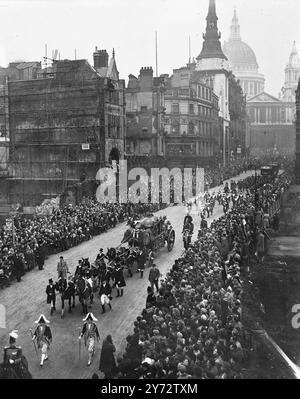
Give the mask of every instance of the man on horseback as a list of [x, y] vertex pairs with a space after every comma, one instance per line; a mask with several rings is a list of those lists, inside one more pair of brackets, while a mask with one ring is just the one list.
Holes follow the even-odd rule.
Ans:
[[185, 226], [184, 224], [183, 232], [182, 230], [183, 236], [184, 247], [186, 250], [189, 246], [191, 242], [191, 240], [193, 233], [194, 229], [194, 225], [191, 221], [187, 220]]
[[67, 273], [70, 273], [69, 270], [68, 266], [66, 262], [63, 257], [64, 256], [60, 256], [60, 259], [57, 265], [58, 278], [60, 278], [61, 277], [66, 279], [67, 277]]
[[184, 219], [183, 230], [184, 232], [184, 230], [187, 225], [191, 225], [192, 224], [193, 226], [193, 220], [192, 216], [188, 213], [185, 217]]
[[94, 323], [98, 321], [90, 311], [83, 320], [84, 322], [79, 338], [80, 341], [83, 336], [84, 338], [85, 346], [87, 347], [89, 355], [88, 362], [88, 366], [92, 365], [91, 364], [92, 358], [94, 356], [95, 348], [95, 339], [97, 339], [99, 343], [100, 337], [98, 329], [96, 323]]
[[5, 378], [12, 379], [12, 378], [17, 379], [31, 379], [32, 377], [28, 369], [28, 363], [24, 355], [23, 356], [21, 347], [15, 345], [18, 338], [18, 331], [14, 329], [9, 335], [9, 346], [4, 347], [3, 366], [5, 373]]
[[103, 249], [104, 248], [100, 248], [99, 253], [97, 255], [95, 262], [101, 262], [109, 258], [104, 254]]
[[52, 333], [50, 327], [46, 324], [50, 323], [42, 313], [39, 318], [35, 323], [38, 324], [38, 325], [33, 335], [32, 340], [36, 340], [39, 349], [41, 349], [41, 359], [40, 366], [43, 367], [44, 361], [48, 360], [48, 351], [50, 347], [50, 345], [52, 341]]
[[83, 276], [84, 272], [83, 264], [82, 263], [82, 259], [80, 259], [79, 261], [78, 259], [78, 264], [75, 271], [75, 278], [80, 277], [78, 276]]
[[[68, 299], [69, 305], [69, 313], [72, 313], [71, 307], [75, 308], [75, 285], [71, 276], [67, 277], [69, 278], [59, 278], [59, 279], [56, 284], [56, 288], [59, 292], [61, 297], [61, 302], [62, 306], [61, 311], [61, 318], [65, 317], [64, 316], [64, 301]], [[73, 299], [73, 306], [72, 303], [72, 297]]]

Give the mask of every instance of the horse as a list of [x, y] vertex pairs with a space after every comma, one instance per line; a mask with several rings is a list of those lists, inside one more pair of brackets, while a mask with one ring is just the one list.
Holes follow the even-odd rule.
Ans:
[[188, 249], [191, 242], [191, 234], [189, 230], [185, 229], [183, 233], [183, 239], [184, 249], [186, 250]]
[[[75, 285], [73, 281], [61, 277], [58, 281], [57, 280], [56, 287], [57, 291], [59, 291], [61, 298], [62, 307], [61, 312], [61, 318], [64, 318], [64, 301], [68, 299], [69, 307], [69, 313], [72, 313], [71, 307], [75, 308]], [[72, 302], [72, 298], [73, 300], [73, 305]]]
[[88, 312], [88, 307], [87, 302], [89, 298], [90, 300], [90, 304], [94, 303], [93, 302], [93, 291], [91, 286], [85, 277], [81, 276], [77, 276], [76, 286], [76, 290], [79, 297], [79, 300], [82, 305], [83, 313], [83, 314], [87, 314]]

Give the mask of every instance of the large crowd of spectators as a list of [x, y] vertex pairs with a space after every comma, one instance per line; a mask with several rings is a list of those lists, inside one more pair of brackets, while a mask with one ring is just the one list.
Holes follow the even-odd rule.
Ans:
[[45, 259], [48, 255], [66, 250], [106, 231], [110, 228], [115, 227], [117, 223], [125, 221], [130, 217], [136, 217], [159, 210], [163, 205], [161, 204], [137, 204], [125, 203], [127, 204], [109, 203], [103, 204], [91, 199], [85, 199], [79, 206], [67, 206], [57, 209], [50, 215], [40, 217], [36, 217], [32, 219], [16, 216], [14, 220], [14, 231], [8, 230], [3, 226], [0, 231], [0, 285], [4, 286], [10, 283], [14, 279], [20, 281], [23, 274], [27, 271], [31, 270], [37, 266], [41, 270], [43, 267]]
[[[42, 268], [46, 257], [50, 254], [61, 252], [101, 233], [130, 217], [136, 218], [156, 211], [169, 205], [161, 202], [154, 204], [110, 203], [102, 204], [93, 199], [86, 199], [79, 206], [67, 206], [54, 210], [52, 214], [28, 219], [17, 215], [14, 219], [14, 233], [3, 226], [0, 230], [0, 287], [7, 285], [14, 279], [20, 281], [23, 273], [37, 267]], [[240, 160], [227, 167], [222, 169], [222, 176], [218, 167], [205, 169], [205, 176], [206, 186], [210, 187], [220, 184], [224, 180], [235, 176], [248, 169], [249, 161]], [[264, 159], [261, 164], [268, 161]]]
[[231, 209], [222, 217], [211, 223], [210, 227], [201, 230], [197, 240], [189, 248], [182, 257], [176, 260], [166, 278], [160, 282], [160, 287], [156, 295], [149, 288], [146, 306], [141, 315], [135, 321], [133, 334], [127, 337], [127, 346], [124, 355], [117, 360], [116, 378], [195, 379], [243, 379], [243, 369], [247, 364], [249, 349], [245, 343], [242, 321], [242, 282], [241, 271], [247, 267], [249, 256], [257, 257], [263, 250], [262, 242], [267, 236], [264, 213], [268, 205], [279, 198], [282, 192], [287, 189], [291, 181], [291, 176], [284, 174], [275, 180], [262, 176], [245, 178], [240, 184], [238, 190], [231, 194]]

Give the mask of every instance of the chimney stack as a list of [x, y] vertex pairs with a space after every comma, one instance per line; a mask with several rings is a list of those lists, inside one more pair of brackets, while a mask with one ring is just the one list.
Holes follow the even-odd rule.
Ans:
[[104, 67], [108, 67], [108, 62], [109, 56], [106, 50], [98, 50], [97, 45], [93, 54], [94, 62], [94, 67], [95, 69]]
[[152, 91], [153, 81], [153, 71], [152, 67], [144, 67], [140, 69], [140, 73], [139, 77], [140, 83], [140, 90], [143, 91]]

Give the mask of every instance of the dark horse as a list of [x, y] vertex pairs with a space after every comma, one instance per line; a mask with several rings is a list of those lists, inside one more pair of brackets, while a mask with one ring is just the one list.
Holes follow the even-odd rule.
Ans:
[[23, 355], [20, 363], [16, 365], [12, 365], [3, 363], [0, 364], [0, 380], [3, 379], [32, 379], [32, 376], [28, 369], [28, 364], [27, 359]]
[[[68, 300], [69, 306], [69, 313], [73, 312], [71, 311], [72, 306], [74, 309], [75, 305], [75, 285], [73, 281], [61, 277], [57, 282], [56, 284], [56, 288], [59, 292], [60, 293], [62, 306], [61, 313], [61, 318], [65, 317], [64, 316], [64, 304], [65, 300]], [[72, 300], [73, 298], [73, 302], [72, 304]]]
[[76, 280], [76, 290], [79, 297], [79, 300], [82, 305], [83, 313], [83, 314], [87, 314], [88, 312], [88, 306], [87, 304], [89, 298], [90, 300], [90, 304], [94, 303], [93, 302], [93, 291], [91, 286], [87, 280], [87, 279], [82, 276], [78, 276]]

